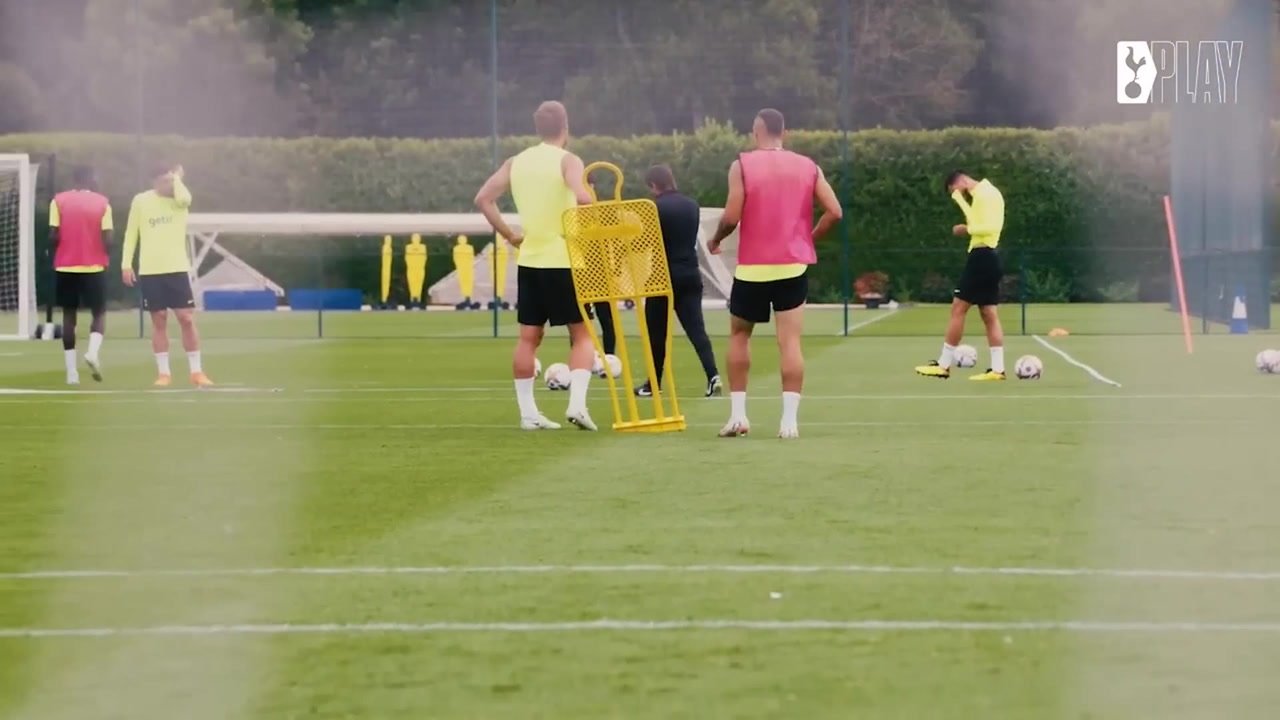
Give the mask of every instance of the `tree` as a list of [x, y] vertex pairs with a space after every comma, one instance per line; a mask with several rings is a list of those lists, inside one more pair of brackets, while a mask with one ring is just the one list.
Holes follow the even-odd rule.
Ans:
[[38, 85], [19, 67], [11, 63], [0, 62], [0, 123], [0, 133], [25, 132], [45, 129], [48, 121], [48, 112], [43, 93]]
[[122, 12], [119, 0], [90, 0], [86, 9], [86, 27], [94, 29], [83, 40], [80, 59], [87, 76], [87, 88], [100, 112], [102, 125], [116, 130], [135, 131], [140, 128], [147, 133], [179, 133], [188, 135], [283, 134], [295, 129], [299, 113], [305, 110], [303, 89], [290, 81], [296, 80], [296, 62], [310, 36], [307, 27], [265, 0], [137, 0], [139, 13]]

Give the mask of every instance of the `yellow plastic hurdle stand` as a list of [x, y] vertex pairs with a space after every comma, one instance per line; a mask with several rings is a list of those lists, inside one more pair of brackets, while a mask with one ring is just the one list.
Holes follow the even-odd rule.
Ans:
[[[613, 430], [625, 432], [672, 432], [686, 429], [687, 424], [679, 409], [672, 361], [666, 363], [664, 382], [658, 377], [651, 349], [649, 330], [642, 307], [645, 298], [667, 297], [668, 323], [666, 337], [667, 357], [671, 359], [674, 318], [673, 292], [656, 205], [649, 199], [622, 200], [623, 175], [621, 169], [611, 163], [597, 162], [585, 168], [586, 177], [594, 170], [607, 170], [615, 176], [613, 200], [600, 201], [588, 184], [595, 203], [566, 210], [562, 218], [578, 303], [608, 302], [617, 333], [619, 359], [622, 366], [621, 384], [608, 372], [604, 372], [609, 389], [614, 417]], [[652, 389], [652, 416], [644, 417], [633, 390], [635, 386], [633, 368], [617, 304], [621, 300], [632, 300], [635, 304], [646, 377]], [[587, 325], [597, 352], [604, 352], [592, 322]], [[670, 396], [666, 397], [660, 388], [670, 389]]]

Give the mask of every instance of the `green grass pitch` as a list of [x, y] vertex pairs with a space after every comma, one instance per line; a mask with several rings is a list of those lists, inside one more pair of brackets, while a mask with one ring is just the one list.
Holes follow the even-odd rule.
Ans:
[[[511, 314], [492, 340], [489, 316], [445, 313], [328, 314], [319, 340], [314, 314], [206, 315], [205, 365], [220, 391], [184, 391], [185, 359], [174, 345], [175, 391], [153, 393], [149, 344], [136, 338], [136, 315], [112, 316], [104, 383], [63, 394], [61, 348], [55, 343], [0, 343], [0, 718], [1268, 718], [1280, 702], [1280, 520], [1277, 459], [1280, 378], [1253, 371], [1255, 352], [1280, 345], [1277, 334], [1196, 336], [1196, 354], [1185, 355], [1176, 320], [1158, 307], [1029, 308], [1029, 333], [1073, 329], [1052, 345], [1123, 386], [1103, 385], [1027, 334], [1008, 337], [1008, 362], [1032, 352], [1046, 364], [1042, 380], [985, 384], [915, 378], [911, 367], [936, 355], [944, 308], [854, 313], [846, 339], [840, 312], [815, 311], [808, 321], [807, 376], [799, 442], [774, 439], [780, 408], [775, 349], [767, 336], [755, 343], [750, 438], [717, 440], [728, 402], [698, 397], [702, 381], [691, 348], [677, 337], [674, 353], [688, 432], [656, 436], [519, 432], [509, 377]], [[552, 419], [563, 414], [567, 395], [539, 390], [538, 403]], [[610, 419], [603, 382], [593, 383], [591, 409], [598, 422]], [[539, 354], [544, 364], [564, 358], [565, 338], [554, 334]], [[987, 349], [970, 323], [982, 367]]]

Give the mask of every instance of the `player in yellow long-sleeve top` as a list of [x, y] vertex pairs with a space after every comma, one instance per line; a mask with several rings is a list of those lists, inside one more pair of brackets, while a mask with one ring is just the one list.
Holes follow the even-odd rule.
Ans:
[[[997, 249], [1004, 223], [1004, 199], [999, 190], [988, 180], [977, 181], [963, 171], [955, 170], [946, 179], [946, 190], [962, 210], [967, 223], [953, 226], [953, 235], [970, 237], [967, 260], [956, 288], [941, 355], [937, 361], [916, 368], [916, 372], [927, 377], [948, 378], [955, 359], [955, 350], [963, 335], [965, 318], [971, 306], [978, 306], [986, 331], [991, 353], [991, 366], [986, 372], [970, 377], [976, 381], [1001, 381], [1005, 379], [1003, 335], [998, 313], [1000, 288], [1003, 272]], [[966, 192], [973, 202], [966, 201]]]
[[[150, 314], [153, 326], [152, 343], [158, 374], [155, 386], [162, 387], [170, 386], [169, 340], [167, 330], [168, 311], [173, 310], [181, 328], [183, 345], [187, 353], [191, 382], [199, 388], [214, 385], [202, 369], [199, 339], [194, 317], [195, 304], [189, 277], [191, 266], [187, 251], [187, 220], [193, 197], [183, 181], [183, 168], [179, 165], [169, 163], [157, 166], [153, 174], [152, 189], [135, 196], [131, 204], [123, 248], [122, 279], [127, 286], [140, 285], [144, 307]], [[138, 254], [138, 268], [134, 269], [135, 250]]]

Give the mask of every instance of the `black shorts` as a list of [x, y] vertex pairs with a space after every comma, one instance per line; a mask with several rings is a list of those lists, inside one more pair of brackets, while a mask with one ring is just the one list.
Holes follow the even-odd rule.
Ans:
[[994, 306], [999, 304], [1000, 296], [1000, 288], [1003, 272], [999, 256], [995, 249], [986, 247], [978, 247], [969, 252], [965, 265], [954, 293], [955, 297], [970, 304], [980, 306]]
[[774, 281], [757, 282], [734, 279], [729, 300], [729, 308], [731, 315], [752, 323], [767, 323], [770, 319], [770, 311], [782, 312], [801, 307], [807, 301], [808, 285], [807, 272], [798, 276]]
[[105, 272], [95, 272], [83, 273], [56, 271], [55, 296], [57, 305], [62, 308], [75, 311], [80, 308], [87, 308], [96, 313], [104, 312], [106, 301], [106, 285]]
[[540, 327], [544, 325], [561, 326], [584, 322], [583, 310], [577, 299], [571, 270], [567, 268], [538, 268], [517, 266], [517, 320], [520, 325]]
[[143, 309], [150, 311], [193, 308], [195, 304], [189, 277], [185, 272], [138, 276], [143, 300]]

